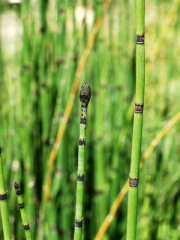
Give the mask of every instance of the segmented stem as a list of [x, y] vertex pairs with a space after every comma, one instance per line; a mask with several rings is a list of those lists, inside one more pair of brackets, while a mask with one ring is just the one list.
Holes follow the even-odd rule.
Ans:
[[136, 0], [137, 18], [136, 46], [136, 98], [134, 118], [133, 133], [132, 151], [131, 160], [130, 174], [129, 179], [129, 185], [128, 208], [127, 232], [127, 240], [135, 240], [136, 238], [137, 215], [138, 193], [138, 186], [139, 168], [141, 148], [142, 131], [143, 117], [144, 92], [145, 78], [145, 57], [144, 34], [144, 30], [145, 0]]
[[91, 95], [91, 90], [89, 85], [85, 82], [82, 86], [80, 92], [81, 109], [80, 128], [79, 146], [78, 157], [78, 169], [76, 197], [76, 206], [75, 221], [75, 225], [74, 240], [79, 240], [81, 239], [82, 231], [82, 218], [83, 204], [83, 200], [84, 180], [84, 160], [85, 144], [86, 136], [85, 138], [86, 122], [87, 112], [87, 108]]
[[9, 218], [9, 213], [7, 201], [7, 194], [6, 194], [4, 178], [3, 171], [3, 167], [1, 153], [1, 147], [0, 149], [0, 205], [2, 221], [3, 231], [4, 236], [4, 240], [11, 240], [11, 232]]
[[31, 234], [30, 229], [27, 218], [24, 206], [24, 202], [21, 194], [21, 191], [19, 186], [15, 181], [14, 186], [16, 193], [18, 202], [21, 215], [23, 226], [25, 231], [25, 235], [27, 240], [32, 240], [32, 238]]

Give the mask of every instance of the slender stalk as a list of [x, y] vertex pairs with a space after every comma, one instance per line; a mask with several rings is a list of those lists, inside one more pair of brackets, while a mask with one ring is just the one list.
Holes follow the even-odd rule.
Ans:
[[91, 95], [91, 90], [90, 85], [85, 82], [81, 87], [80, 93], [81, 109], [80, 129], [79, 145], [78, 158], [78, 173], [77, 182], [76, 201], [76, 206], [75, 221], [75, 225], [74, 240], [79, 240], [81, 239], [82, 231], [82, 217], [83, 203], [83, 199], [84, 179], [84, 162], [85, 142], [85, 138], [86, 122], [87, 112], [87, 108]]
[[24, 203], [21, 195], [21, 191], [19, 186], [15, 181], [14, 186], [16, 193], [18, 202], [21, 215], [22, 221], [24, 227], [26, 238], [28, 240], [32, 240], [30, 229], [27, 218], [24, 206]]
[[2, 223], [4, 236], [4, 240], [11, 240], [11, 233], [9, 217], [9, 212], [7, 202], [7, 196], [5, 188], [4, 178], [3, 171], [3, 167], [1, 155], [1, 147], [0, 149], [0, 203], [1, 211]]
[[131, 163], [129, 179], [129, 184], [128, 207], [127, 231], [126, 240], [136, 240], [137, 211], [138, 203], [138, 186], [139, 168], [141, 148], [142, 131], [143, 115], [144, 92], [145, 78], [145, 52], [144, 39], [145, 7], [145, 0], [137, 0], [136, 3], [137, 14], [136, 15], [137, 20], [136, 53], [136, 98], [134, 118], [133, 133], [132, 151], [131, 158]]

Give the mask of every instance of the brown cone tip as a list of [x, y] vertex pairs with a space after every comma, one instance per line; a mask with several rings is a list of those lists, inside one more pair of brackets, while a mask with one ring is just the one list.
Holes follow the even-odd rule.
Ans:
[[15, 181], [14, 183], [14, 188], [17, 189], [19, 188], [19, 186]]
[[91, 96], [91, 89], [90, 85], [86, 82], [81, 86], [80, 92], [80, 96], [79, 94], [80, 100], [83, 104], [84, 103], [88, 104], [90, 100]]

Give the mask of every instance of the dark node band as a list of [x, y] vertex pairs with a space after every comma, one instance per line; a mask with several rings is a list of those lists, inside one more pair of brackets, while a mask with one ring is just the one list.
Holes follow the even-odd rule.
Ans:
[[76, 62], [77, 60], [77, 56], [73, 56], [72, 59], [73, 62]]
[[60, 8], [59, 11], [60, 14], [64, 13], [64, 8]]
[[84, 145], [85, 147], [85, 140], [79, 140], [79, 145], [82, 146]]
[[0, 200], [6, 200], [7, 198], [7, 194], [6, 193], [4, 194], [0, 194]]
[[22, 209], [24, 208], [24, 203], [20, 203], [22, 204], [19, 204], [19, 208]]
[[79, 96], [81, 101], [84, 102], [89, 102], [90, 98], [91, 98], [91, 94], [83, 95], [85, 94], [80, 94]]
[[143, 105], [138, 104], [135, 103], [135, 111], [133, 112], [138, 113], [143, 113], [143, 106], [145, 104], [141, 104]]
[[75, 220], [75, 227], [82, 227], [82, 220], [80, 221]]
[[47, 84], [45, 82], [40, 85], [41, 87], [42, 88], [46, 88], [47, 86]]
[[86, 126], [86, 119], [85, 118], [81, 118], [80, 120], [80, 124], [85, 124]]
[[84, 181], [84, 175], [80, 176], [79, 174], [77, 177], [77, 181]]
[[136, 35], [136, 43], [139, 44], [144, 44], [144, 34], [142, 35]]
[[17, 190], [16, 193], [16, 195], [21, 195], [21, 190]]
[[30, 171], [30, 169], [26, 168], [24, 168], [24, 172], [27, 173], [31, 172]]
[[19, 185], [15, 182], [14, 183], [14, 187], [15, 189], [19, 189]]
[[64, 62], [64, 59], [56, 59], [58, 60], [54, 61], [54, 64], [58, 66], [61, 64], [64, 64], [65, 60]]
[[105, 192], [102, 190], [94, 190], [94, 194], [97, 195], [103, 195]]
[[129, 186], [134, 187], [138, 186], [138, 178], [133, 178], [129, 177]]
[[0, 155], [2, 151], [1, 145], [0, 148]]
[[27, 225], [22, 225], [24, 226], [24, 230], [30, 230], [29, 224]]
[[152, 196], [152, 194], [151, 193], [147, 193], [146, 192], [145, 197], [149, 197], [148, 198]]
[[46, 32], [46, 27], [41, 27], [40, 30], [41, 34], [42, 33]]

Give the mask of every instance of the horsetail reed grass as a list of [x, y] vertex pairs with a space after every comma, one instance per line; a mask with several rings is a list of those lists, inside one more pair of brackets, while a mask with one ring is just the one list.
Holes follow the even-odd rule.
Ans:
[[103, 12], [97, 19], [93, 29], [92, 34], [91, 34], [86, 47], [78, 65], [77, 69], [75, 73], [75, 77], [72, 86], [70, 95], [64, 114], [60, 125], [58, 131], [54, 145], [52, 151], [51, 151], [49, 160], [48, 165], [47, 172], [44, 189], [43, 190], [44, 198], [43, 196], [44, 202], [48, 200], [50, 195], [51, 181], [52, 181], [51, 177], [53, 172], [55, 162], [59, 147], [62, 140], [67, 123], [71, 113], [74, 102], [75, 96], [77, 90], [81, 75], [84, 69], [85, 65], [85, 64], [93, 46], [95, 40], [101, 24], [102, 22], [103, 17], [108, 9], [110, 4], [112, 0], [108, 0], [103, 6]]
[[[176, 19], [176, 13], [177, 13], [180, 2], [180, 0], [174, 0], [171, 8], [165, 21], [164, 20], [164, 24], [161, 30], [157, 41], [152, 52], [151, 61], [148, 61], [146, 68], [146, 79], [147, 79], [151, 76], [153, 67], [158, 55], [159, 55], [160, 50], [166, 37], [167, 36], [169, 31], [174, 24], [174, 20]], [[172, 23], [170, 24], [166, 24], [166, 22]]]
[[24, 206], [24, 203], [21, 195], [21, 191], [19, 186], [15, 181], [14, 186], [16, 193], [19, 207], [21, 215], [23, 226], [25, 231], [26, 239], [28, 240], [32, 240], [30, 229], [27, 218], [26, 213]]
[[[1, 37], [0, 42], [0, 78], [1, 96], [0, 119], [0, 136], [3, 147], [3, 156], [4, 162], [3, 169], [7, 193], [11, 227], [11, 239], [25, 240], [25, 235], [15, 195], [12, 186], [16, 178], [17, 183], [22, 182], [24, 191], [23, 198], [26, 209], [27, 218], [31, 227], [31, 237], [36, 240], [51, 239], [69, 240], [73, 238], [76, 199], [78, 147], [77, 143], [79, 136], [79, 112], [77, 90], [80, 83], [88, 82], [93, 90], [92, 102], [88, 107], [88, 124], [86, 130], [85, 168], [86, 172], [84, 186], [82, 239], [93, 239], [103, 221], [110, 227], [102, 239], [126, 239], [127, 197], [128, 183], [122, 188], [129, 173], [130, 153], [132, 134], [132, 121], [134, 114], [134, 103], [129, 107], [135, 88], [135, 20], [135, 1], [113, 1], [108, 12], [102, 10], [103, 4], [108, 5], [110, 1], [88, 0], [77, 1], [60, 0], [54, 1], [22, 1], [18, 6], [6, 4], [6, 8], [0, 8], [1, 13], [0, 24]], [[178, 83], [180, 72], [178, 67], [179, 61], [179, 19], [178, 14], [179, 8], [173, 9], [174, 13], [166, 20], [166, 15], [177, 0], [169, 1], [160, 1], [154, 0], [146, 3], [147, 24], [146, 29], [146, 78], [149, 71], [153, 73], [147, 83], [148, 91], [145, 97], [146, 114], [144, 114], [142, 152], [147, 149], [148, 144], [163, 126], [165, 121], [178, 110], [178, 95], [180, 88]], [[153, 238], [179, 239], [179, 226], [180, 220], [179, 203], [179, 174], [175, 174], [179, 167], [178, 158], [180, 137], [179, 133], [180, 127], [176, 126], [164, 140], [159, 144], [151, 157], [145, 165], [151, 167], [152, 177], [152, 198], [149, 202], [149, 219], [146, 223], [145, 213], [142, 206], [138, 215], [138, 240], [143, 239], [145, 231]], [[43, 204], [44, 184], [49, 170], [46, 164], [52, 147], [58, 149], [56, 160], [49, 177], [52, 181], [52, 186], [49, 190], [49, 196], [44, 205], [44, 214], [42, 219], [41, 211]], [[146, 173], [145, 168], [140, 171], [140, 182], [138, 188], [138, 202], [141, 207], [146, 201], [144, 190]], [[84, 47], [90, 35], [96, 41], [91, 51]], [[154, 48], [159, 40], [163, 24], [167, 24], [161, 42], [154, 56]], [[61, 141], [55, 142], [58, 128], [61, 123]], [[73, 82], [79, 62], [82, 68], [78, 70], [76, 86]], [[0, 217], [0, 239], [3, 239], [3, 233], [2, 222]], [[157, 143], [156, 139], [152, 142], [148, 155], [152, 151]], [[69, 117], [65, 114], [67, 102], [70, 102]], [[101, 29], [93, 28], [97, 18], [99, 27], [102, 19]], [[83, 68], [80, 60], [82, 55], [83, 60], [88, 60]], [[114, 214], [123, 198], [120, 209]], [[16, 48], [11, 52], [11, 42]], [[112, 211], [108, 212], [113, 204]], [[14, 38], [13, 33], [19, 37]], [[5, 34], [11, 35], [5, 38]], [[149, 70], [151, 65], [153, 71]], [[5, 0], [0, 5], [4, 5]]]
[[11, 240], [11, 231], [9, 217], [9, 213], [7, 201], [7, 196], [5, 188], [4, 178], [3, 171], [3, 165], [1, 153], [1, 146], [0, 148], [0, 204], [1, 212], [2, 222], [4, 237], [5, 240]]
[[84, 180], [84, 160], [85, 144], [86, 140], [85, 133], [86, 128], [87, 110], [88, 104], [90, 100], [91, 94], [91, 89], [89, 84], [85, 82], [81, 87], [80, 91], [80, 95], [79, 95], [81, 103], [81, 109], [80, 128], [79, 146], [78, 157], [78, 170], [77, 183], [76, 202], [75, 225], [74, 238], [74, 240], [81, 240], [82, 230], [82, 223], [83, 217], [82, 219], [83, 213], [82, 215], [83, 207], [83, 200]]
[[[107, 230], [113, 219], [118, 209], [128, 190], [129, 186], [129, 180], [127, 180], [120, 192], [116, 198], [109, 212], [104, 221], [99, 229], [97, 234], [96, 235], [95, 240], [101, 240]], [[161, 140], [169, 131], [172, 127], [176, 123], [180, 120], [180, 112], [178, 112], [174, 117], [170, 119], [164, 127], [151, 142], [150, 146], [147, 149], [143, 155], [143, 156], [140, 163], [140, 168], [142, 168], [144, 164], [144, 163], [151, 155], [158, 144]]]
[[137, 14], [136, 15], [137, 22], [136, 43], [136, 98], [134, 118], [133, 133], [132, 151], [131, 158], [131, 163], [129, 179], [129, 189], [128, 204], [127, 227], [127, 235], [126, 240], [136, 240], [137, 211], [138, 203], [138, 186], [139, 170], [139, 166], [141, 150], [142, 129], [143, 117], [144, 94], [145, 76], [145, 52], [144, 39], [145, 23], [144, 25], [145, 19], [145, 0], [137, 0], [136, 5]]

